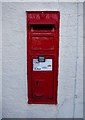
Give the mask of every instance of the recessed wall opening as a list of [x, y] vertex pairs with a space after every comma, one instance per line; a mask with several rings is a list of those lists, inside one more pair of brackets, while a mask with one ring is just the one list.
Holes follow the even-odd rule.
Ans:
[[30, 29], [35, 30], [51, 30], [55, 29], [55, 25], [51, 24], [32, 24], [31, 26], [30, 24]]

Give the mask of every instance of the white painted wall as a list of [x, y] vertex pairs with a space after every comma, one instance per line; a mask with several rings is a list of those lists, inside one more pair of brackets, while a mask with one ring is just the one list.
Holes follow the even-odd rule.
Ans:
[[[84, 0], [43, 0], [43, 2], [84, 2]], [[0, 1], [5, 2], [42, 2], [42, 0], [28, 0], [30, 1], [24, 0], [0, 0]]]
[[[49, 118], [73, 118], [71, 117], [79, 118], [77, 117], [82, 118], [83, 116], [83, 67], [82, 63], [83, 59], [83, 3], [51, 3], [53, 2], [45, 3], [26, 3], [22, 2], [24, 3], [3, 3], [3, 14], [2, 18], [3, 24], [3, 114], [3, 118], [44, 118], [42, 117]], [[26, 52], [27, 48], [26, 47], [27, 43], [26, 34], [26, 12], [24, 12], [28, 10], [48, 10], [46, 11], [53, 10], [59, 10], [60, 12], [60, 34], [59, 65], [58, 87], [58, 104], [56, 105], [31, 105], [27, 104], [27, 60], [26, 62], [27, 57]]]
[[2, 117], [2, 3], [0, 1], [0, 120]]

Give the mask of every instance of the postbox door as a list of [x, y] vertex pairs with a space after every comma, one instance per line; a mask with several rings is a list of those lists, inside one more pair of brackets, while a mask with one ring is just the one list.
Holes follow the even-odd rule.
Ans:
[[45, 60], [44, 61], [40, 60], [42, 61], [39, 61], [38, 56], [33, 56], [32, 59], [32, 97], [35, 98], [46, 99], [50, 98], [49, 99], [53, 98], [53, 72], [54, 74], [53, 69], [53, 58], [51, 57], [45, 56]]

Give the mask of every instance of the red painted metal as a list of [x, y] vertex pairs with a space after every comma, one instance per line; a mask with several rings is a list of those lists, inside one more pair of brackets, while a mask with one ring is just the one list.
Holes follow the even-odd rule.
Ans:
[[[28, 89], [28, 103], [31, 104], [57, 104], [57, 97], [58, 79], [58, 65], [59, 47], [59, 28], [60, 16], [60, 12], [58, 11], [28, 11], [26, 12], [27, 18], [27, 71]], [[44, 56], [46, 60], [47, 59], [52, 59], [52, 68], [51, 72], [50, 70], [46, 71], [34, 71], [33, 68], [33, 59], [38, 59], [39, 56]], [[50, 67], [51, 65], [48, 64], [48, 67]]]

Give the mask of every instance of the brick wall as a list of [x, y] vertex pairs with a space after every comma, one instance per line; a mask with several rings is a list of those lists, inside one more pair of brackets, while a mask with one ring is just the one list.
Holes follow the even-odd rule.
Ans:
[[[83, 11], [83, 3], [51, 3], [53, 2], [47, 3], [18, 3], [14, 2], [16, 3], [3, 3], [2, 9], [3, 9], [2, 13], [3, 13], [2, 17], [3, 33], [3, 70], [3, 83], [2, 81], [3, 86], [2, 91], [3, 89], [3, 110], [2, 112], [3, 118], [11, 118], [9, 117], [16, 118], [32, 118], [36, 117], [38, 118], [42, 117], [65, 118], [79, 117], [79, 118], [83, 117], [83, 63]], [[27, 63], [26, 61], [27, 57], [26, 52], [27, 48], [26, 47], [27, 43], [26, 38], [26, 12], [24, 12], [28, 10], [59, 10], [60, 12], [60, 39], [59, 60], [59, 66], [58, 87], [58, 105], [31, 105], [27, 104]]]

